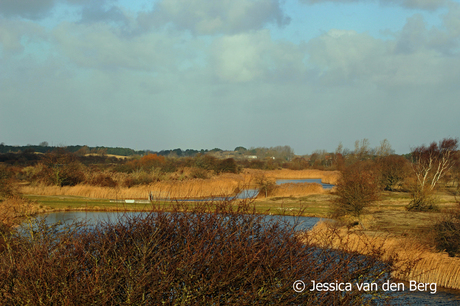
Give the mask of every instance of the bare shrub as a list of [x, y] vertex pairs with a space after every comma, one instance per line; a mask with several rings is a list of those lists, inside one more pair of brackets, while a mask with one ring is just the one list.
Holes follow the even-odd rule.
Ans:
[[[27, 230], [6, 238], [7, 247], [0, 254], [0, 303], [4, 305], [44, 304], [75, 305], [184, 305], [258, 304], [265, 305], [350, 305], [368, 304], [379, 295], [381, 301], [391, 298], [382, 292], [369, 292], [364, 294], [358, 290], [346, 291], [311, 291], [311, 281], [333, 283], [377, 282], [387, 280], [392, 270], [392, 260], [380, 261], [375, 252], [365, 256], [352, 252], [334, 251], [320, 248], [301, 240], [291, 225], [276, 221], [266, 221], [263, 216], [254, 214], [254, 209], [243, 203], [236, 206], [227, 202], [217, 203], [198, 204], [192, 209], [183, 206], [171, 213], [159, 211], [136, 217], [124, 216], [115, 223], [100, 223], [94, 227], [46, 225], [43, 221], [36, 223]], [[306, 290], [298, 294], [292, 288], [294, 280], [304, 280], [307, 284]]]

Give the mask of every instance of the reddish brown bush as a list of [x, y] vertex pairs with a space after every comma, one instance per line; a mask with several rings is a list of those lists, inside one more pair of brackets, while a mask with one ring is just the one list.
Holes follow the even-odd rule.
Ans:
[[[198, 205], [192, 210], [172, 213], [158, 212], [136, 217], [125, 216], [115, 223], [100, 224], [94, 227], [70, 226], [64, 228], [39, 222], [26, 231], [19, 232], [5, 240], [9, 247], [0, 251], [0, 304], [5, 305], [221, 305], [358, 305], [370, 303], [379, 292], [342, 291], [311, 291], [311, 281], [332, 283], [337, 282], [375, 282], [385, 280], [391, 273], [391, 262], [384, 263], [378, 260], [378, 252], [365, 256], [353, 253], [321, 249], [301, 240], [291, 226], [275, 221], [267, 221], [244, 205], [236, 206], [225, 202]], [[298, 293], [292, 289], [295, 280], [304, 280], [307, 286], [305, 291]], [[389, 297], [382, 295], [381, 300]], [[182, 210], [188, 207], [177, 207]]]
[[380, 197], [380, 189], [378, 173], [375, 169], [375, 165], [371, 162], [366, 162], [360, 161], [347, 167], [342, 171], [342, 175], [337, 184], [335, 193], [337, 196], [333, 203], [333, 213], [334, 217], [338, 217], [346, 215], [351, 215], [359, 218], [365, 208], [369, 206]]

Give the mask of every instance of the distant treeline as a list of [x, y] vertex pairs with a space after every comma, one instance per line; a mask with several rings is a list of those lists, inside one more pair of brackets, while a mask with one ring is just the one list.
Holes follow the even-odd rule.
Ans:
[[[200, 153], [204, 154], [210, 151], [208, 150], [196, 150], [190, 149], [184, 150], [180, 149], [155, 151], [149, 150], [134, 150], [129, 148], [115, 147], [107, 147], [101, 146], [91, 147], [79, 145], [74, 145], [72, 146], [65, 146], [65, 150], [72, 153], [87, 153], [110, 154], [123, 156], [144, 155], [151, 153], [163, 156], [167, 156], [174, 155], [178, 157], [192, 157]], [[57, 146], [41, 145], [12, 146], [11, 146], [0, 143], [0, 153], [32, 153], [36, 152], [43, 153], [48, 153], [58, 148]]]

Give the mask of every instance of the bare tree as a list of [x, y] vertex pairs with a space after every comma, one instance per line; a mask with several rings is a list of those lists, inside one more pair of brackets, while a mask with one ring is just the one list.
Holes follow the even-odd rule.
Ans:
[[435, 208], [433, 200], [431, 196], [438, 182], [454, 164], [454, 156], [458, 147], [458, 139], [446, 138], [439, 142], [440, 143], [433, 142], [427, 147], [423, 145], [412, 150], [411, 154], [412, 160], [412, 165], [416, 179], [413, 187], [412, 196], [412, 200], [407, 207], [409, 210], [420, 211], [429, 210]]
[[391, 146], [388, 140], [386, 139], [384, 139], [384, 140], [380, 142], [380, 146], [378, 146], [375, 150], [375, 154], [379, 157], [383, 157], [388, 156], [395, 153]]

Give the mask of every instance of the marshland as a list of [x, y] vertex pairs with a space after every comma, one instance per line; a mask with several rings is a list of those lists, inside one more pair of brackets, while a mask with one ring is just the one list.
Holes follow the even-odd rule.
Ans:
[[[216, 303], [251, 299], [289, 304], [368, 303], [376, 297], [384, 301], [394, 298], [380, 291], [367, 295], [358, 292], [336, 293], [330, 296], [317, 292], [296, 293], [292, 291], [292, 282], [299, 279], [329, 282], [331, 278], [349, 282], [381, 282], [388, 279], [434, 283], [440, 288], [460, 289], [460, 206], [458, 197], [460, 172], [456, 139], [449, 138], [413, 149], [411, 153], [404, 156], [392, 154], [385, 143], [374, 149], [359, 141], [354, 151], [302, 156], [263, 157], [253, 160], [246, 151], [234, 152], [231, 158], [218, 151], [186, 157], [148, 153], [129, 157], [111, 156], [106, 153], [71, 152], [65, 148], [52, 148], [41, 155], [30, 151], [2, 154], [0, 218], [2, 232], [0, 274], [4, 279], [0, 288], [0, 299], [4, 302], [18, 300], [21, 306], [32, 291], [34, 302], [46, 298], [49, 303], [59, 300], [68, 303], [85, 302], [93, 298], [103, 304], [136, 302], [201, 303], [208, 299]], [[94, 231], [84, 230], [84, 225], [70, 224], [63, 231], [32, 217], [58, 211], [144, 211], [147, 217], [126, 217], [125, 222], [99, 224]], [[263, 215], [308, 216], [326, 218], [309, 231], [294, 233], [273, 221], [263, 225]], [[334, 185], [333, 189], [326, 189], [319, 183], [295, 183], [277, 184], [277, 180], [300, 180], [320, 179], [322, 183]], [[256, 197], [232, 200], [241, 190], [258, 190]], [[311, 260], [325, 255], [319, 268], [307, 275], [314, 265]], [[27, 283], [35, 275], [44, 275], [39, 284]], [[19, 234], [17, 230], [19, 224], [28, 224], [28, 232]], [[62, 293], [50, 297], [48, 288], [60, 288]], [[176, 252], [167, 249], [167, 239], [174, 240]], [[84, 278], [88, 286], [70, 293]], [[289, 258], [298, 258], [299, 264], [289, 268]], [[113, 287], [101, 278], [116, 279], [117, 286]], [[320, 250], [337, 250], [329, 258]], [[117, 262], [116, 253], [132, 266]], [[236, 263], [227, 270], [221, 264], [231, 261]], [[63, 285], [57, 281], [63, 274], [67, 280]], [[154, 290], [148, 280], [162, 285]], [[230, 292], [244, 293], [240, 300]], [[206, 267], [200, 265], [198, 258], [205, 258]], [[60, 245], [57, 241], [66, 241], [67, 248]], [[211, 256], [212, 252], [221, 252], [222, 256]], [[152, 231], [164, 234], [152, 237]], [[193, 245], [197, 246], [193, 253], [188, 253]], [[16, 282], [26, 282], [24, 286], [16, 286]], [[200, 201], [183, 202], [186, 198]], [[225, 235], [240, 237], [223, 239]], [[139, 203], [124, 200], [145, 200]], [[249, 269], [239, 276], [240, 269]], [[62, 268], [53, 267], [59, 261]], [[101, 262], [101, 270], [94, 269]], [[270, 254], [280, 254], [272, 259]]]

